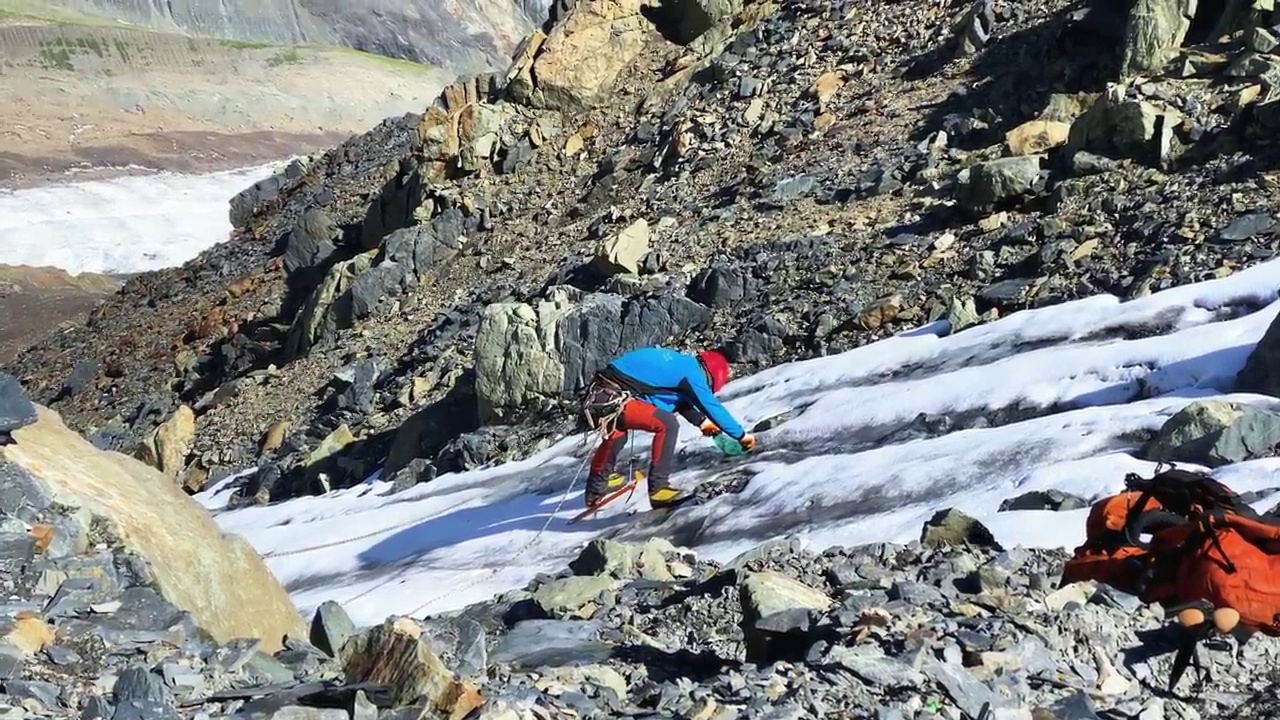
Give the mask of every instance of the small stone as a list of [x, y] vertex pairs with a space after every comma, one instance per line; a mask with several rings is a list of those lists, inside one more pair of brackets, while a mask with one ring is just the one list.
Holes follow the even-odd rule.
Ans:
[[1074, 510], [1088, 507], [1089, 503], [1084, 499], [1071, 494], [1056, 490], [1032, 491], [1003, 501], [999, 508], [999, 512], [1031, 510], [1047, 510], [1060, 512]]
[[1006, 133], [1006, 144], [1013, 156], [1035, 155], [1066, 144], [1071, 128], [1070, 123], [1048, 120], [1031, 120]]
[[1046, 596], [1043, 603], [1050, 612], [1059, 612], [1073, 604], [1082, 606], [1086, 604], [1096, 591], [1097, 587], [1096, 583], [1089, 581], [1084, 582], [1076, 582], [1065, 586]]

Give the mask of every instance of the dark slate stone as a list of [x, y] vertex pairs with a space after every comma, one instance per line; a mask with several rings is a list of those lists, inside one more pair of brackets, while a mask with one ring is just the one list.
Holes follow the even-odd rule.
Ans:
[[48, 682], [13, 680], [5, 680], [4, 685], [4, 692], [13, 698], [34, 700], [46, 708], [53, 709], [60, 707], [62, 690], [58, 685]]
[[696, 302], [711, 307], [724, 307], [737, 304], [756, 293], [756, 284], [745, 269], [723, 266], [716, 266], [702, 271], [692, 279], [686, 295]]
[[1277, 222], [1275, 215], [1258, 213], [1244, 215], [1234, 220], [1217, 234], [1216, 240], [1220, 242], [1237, 242], [1249, 239], [1257, 235], [1270, 234], [1276, 230]]
[[6, 373], [0, 373], [0, 434], [8, 434], [21, 428], [33, 424], [38, 420], [35, 407], [27, 397], [23, 389], [16, 379]]
[[300, 270], [308, 270], [316, 268], [324, 264], [336, 249], [333, 241], [340, 233], [330, 217], [323, 209], [313, 208], [304, 213], [287, 238], [283, 261], [286, 272], [292, 274]]
[[558, 667], [601, 663], [612, 655], [612, 647], [601, 640], [601, 626], [596, 622], [532, 619], [519, 622], [504, 636], [491, 656], [492, 662], [507, 663], [520, 668], [535, 668], [541, 666]]
[[310, 641], [317, 648], [333, 657], [338, 657], [343, 646], [356, 632], [356, 627], [346, 612], [336, 601], [326, 601], [318, 607], [313, 618], [310, 633]]
[[438, 475], [438, 469], [430, 460], [419, 458], [413, 460], [406, 466], [396, 471], [388, 480], [392, 485], [391, 494], [402, 492], [419, 484], [431, 481]]
[[110, 720], [115, 712], [110, 702], [100, 696], [95, 694], [86, 699], [80, 716], [80, 720]]
[[694, 329], [704, 327], [711, 318], [708, 309], [689, 299], [667, 295], [631, 298], [601, 293], [588, 296], [560, 322], [558, 342], [565, 368], [565, 388], [573, 393], [586, 387], [593, 375], [616, 357], [638, 347], [663, 344]]
[[163, 632], [190, 622], [190, 615], [170, 603], [149, 587], [136, 587], [126, 590], [120, 597], [122, 605], [117, 611], [101, 621], [101, 625], [111, 630]]
[[123, 671], [119, 676], [113, 688], [113, 698], [117, 706], [111, 720], [176, 720], [180, 717], [174, 706], [172, 698], [161, 677], [151, 673], [145, 667], [133, 666]]
[[1034, 284], [1035, 280], [1028, 278], [1014, 278], [1000, 281], [988, 286], [978, 293], [977, 298], [984, 303], [998, 307], [1012, 307], [1024, 301], [1026, 291]]

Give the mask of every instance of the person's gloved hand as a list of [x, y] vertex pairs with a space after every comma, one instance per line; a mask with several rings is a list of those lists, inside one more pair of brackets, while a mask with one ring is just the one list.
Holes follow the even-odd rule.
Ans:
[[715, 423], [710, 420], [705, 420], [700, 426], [702, 434], [707, 437], [714, 437], [722, 432], [720, 428]]
[[748, 452], [753, 452], [756, 448], [756, 440], [752, 434], [745, 434], [739, 441], [740, 445]]

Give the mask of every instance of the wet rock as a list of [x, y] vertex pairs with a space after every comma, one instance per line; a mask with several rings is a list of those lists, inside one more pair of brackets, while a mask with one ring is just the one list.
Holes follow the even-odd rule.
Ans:
[[601, 663], [612, 655], [613, 647], [602, 639], [602, 626], [596, 622], [533, 619], [519, 622], [505, 635], [490, 657], [491, 661], [510, 664], [516, 667], [531, 668], [542, 666], [558, 667], [579, 664]]

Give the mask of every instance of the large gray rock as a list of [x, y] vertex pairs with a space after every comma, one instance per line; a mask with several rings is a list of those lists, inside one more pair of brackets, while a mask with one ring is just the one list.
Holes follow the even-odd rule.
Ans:
[[1264, 335], [1250, 354], [1244, 366], [1236, 377], [1235, 390], [1239, 392], [1256, 393], [1280, 398], [1280, 317], [1271, 323]]
[[939, 547], [972, 545], [997, 549], [1002, 549], [990, 531], [981, 522], [962, 512], [953, 508], [948, 508], [937, 512], [922, 528], [921, 543], [927, 547]]
[[382, 256], [372, 268], [355, 278], [350, 289], [352, 315], [356, 320], [372, 315], [385, 305], [387, 301], [417, 288], [421, 278], [458, 254], [464, 245], [463, 226], [464, 217], [459, 209], [451, 208], [427, 223], [397, 230], [388, 235], [382, 242]]
[[37, 415], [35, 407], [27, 397], [23, 389], [16, 379], [4, 373], [0, 373], [0, 443], [3, 443], [10, 433], [28, 425], [34, 424], [37, 420]]
[[1173, 130], [1181, 121], [1181, 116], [1175, 111], [1161, 108], [1145, 100], [1127, 99], [1123, 86], [1112, 86], [1094, 102], [1092, 106], [1072, 124], [1066, 148], [1068, 156], [1080, 151], [1088, 151], [1110, 157], [1127, 157], [1146, 162], [1164, 161], [1173, 151]]
[[1191, 403], [1166, 421], [1157, 435], [1143, 449], [1143, 457], [1152, 460], [1190, 462], [1212, 467], [1276, 455], [1280, 442], [1280, 413], [1235, 402], [1208, 400]]
[[1121, 71], [1122, 76], [1128, 76], [1157, 73], [1168, 62], [1182, 44], [1196, 12], [1198, 0], [1135, 0], [1130, 10], [1126, 33]]
[[829, 610], [834, 602], [824, 593], [772, 570], [746, 574], [741, 583], [742, 625], [747, 661], [763, 665], [782, 659], [802, 657], [807, 647], [806, 638], [818, 616]]
[[978, 164], [967, 171], [967, 182], [962, 177], [958, 199], [967, 206], [974, 209], [986, 209], [1008, 200], [1030, 193], [1041, 179], [1040, 157], [1032, 155], [1004, 158]]
[[476, 339], [476, 386], [481, 418], [487, 422], [501, 419], [537, 400], [579, 391], [587, 385], [595, 373], [620, 354], [638, 347], [662, 343], [703, 325], [710, 319], [708, 309], [686, 298], [670, 296], [626, 297], [605, 293], [585, 294], [571, 287], [555, 287], [535, 305], [520, 303], [498, 303], [485, 308]]

